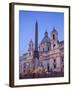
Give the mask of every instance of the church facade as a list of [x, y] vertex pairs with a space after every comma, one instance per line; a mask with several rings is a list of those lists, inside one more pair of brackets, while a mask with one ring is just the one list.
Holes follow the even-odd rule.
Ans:
[[[45, 68], [44, 69], [45, 71], [49, 73], [50, 72], [64, 72], [64, 41], [59, 41], [58, 38], [58, 33], [56, 29], [54, 27], [51, 33], [51, 39], [49, 36], [47, 31], [45, 31], [44, 36], [42, 40], [38, 46], [37, 46], [39, 54], [39, 60], [37, 61], [38, 60], [34, 60], [34, 51], [36, 46], [35, 46], [33, 41], [31, 40], [30, 39], [29, 46], [27, 53], [23, 54], [23, 56], [20, 56], [19, 59], [19, 72], [22, 76], [23, 75], [28, 71], [30, 71], [28, 70], [32, 71], [35, 65], [35, 68], [37, 68], [39, 63], [39, 67]], [[38, 28], [38, 24], [37, 21], [35, 27]]]

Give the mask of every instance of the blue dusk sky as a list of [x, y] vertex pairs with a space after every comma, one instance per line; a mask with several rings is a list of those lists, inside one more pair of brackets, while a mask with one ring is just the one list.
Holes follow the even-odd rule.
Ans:
[[51, 39], [51, 32], [53, 29], [54, 26], [58, 32], [58, 39], [61, 40], [59, 41], [64, 40], [64, 13], [54, 12], [46, 12], [32, 11], [28, 11], [20, 10], [19, 13], [19, 30], [20, 38], [19, 36], [20, 39], [19, 44], [20, 42], [19, 50], [20, 56], [27, 52], [28, 50], [28, 45], [30, 40], [32, 39], [33, 43], [35, 40], [35, 24], [37, 19], [38, 25], [38, 43], [39, 45], [44, 36], [45, 31], [47, 30], [48, 34], [48, 35]]

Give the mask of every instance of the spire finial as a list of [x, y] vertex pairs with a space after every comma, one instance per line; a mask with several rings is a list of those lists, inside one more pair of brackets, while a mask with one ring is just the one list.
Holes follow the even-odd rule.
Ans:
[[36, 20], [36, 25], [38, 25], [37, 18]]
[[46, 28], [44, 35], [47, 36], [48, 36], [48, 33]]
[[53, 30], [55, 30], [55, 26], [54, 25]]
[[52, 32], [52, 33], [56, 32], [57, 34], [57, 31], [54, 25]]

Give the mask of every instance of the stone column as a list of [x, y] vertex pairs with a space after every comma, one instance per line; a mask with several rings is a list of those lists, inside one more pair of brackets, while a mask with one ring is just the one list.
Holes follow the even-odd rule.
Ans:
[[50, 70], [53, 70], [54, 66], [53, 68], [53, 60], [52, 57], [49, 61]]
[[56, 64], [58, 73], [60, 70], [61, 72], [61, 57], [57, 57]]

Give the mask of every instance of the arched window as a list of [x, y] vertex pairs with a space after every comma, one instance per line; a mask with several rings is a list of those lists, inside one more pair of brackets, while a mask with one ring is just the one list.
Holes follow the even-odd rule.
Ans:
[[54, 49], [56, 45], [54, 43], [53, 47]]
[[56, 59], [54, 59], [54, 63], [56, 63]]
[[55, 35], [53, 33], [53, 39], [55, 39]]
[[56, 67], [56, 59], [54, 59], [54, 65], [53, 63], [54, 66], [54, 70]]
[[56, 64], [54, 64], [54, 70], [56, 68]]
[[43, 47], [43, 51], [44, 53], [44, 49]]

